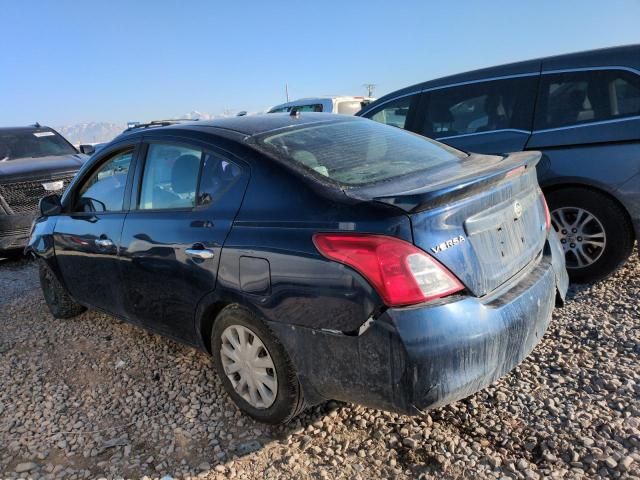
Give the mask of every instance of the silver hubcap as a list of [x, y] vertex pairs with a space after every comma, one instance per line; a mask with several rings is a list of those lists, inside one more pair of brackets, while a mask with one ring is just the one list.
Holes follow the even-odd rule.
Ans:
[[565, 254], [567, 268], [579, 269], [591, 265], [599, 259], [604, 251], [606, 244], [606, 237], [604, 228], [599, 220], [592, 214], [586, 210], [574, 207], [564, 207], [554, 210], [551, 214], [552, 223], [562, 244]]
[[234, 325], [226, 328], [222, 333], [221, 360], [225, 373], [237, 393], [252, 406], [259, 409], [265, 409], [271, 406], [275, 401], [278, 387], [276, 370], [272, 359], [267, 349], [256, 333], [248, 328], [238, 325]]

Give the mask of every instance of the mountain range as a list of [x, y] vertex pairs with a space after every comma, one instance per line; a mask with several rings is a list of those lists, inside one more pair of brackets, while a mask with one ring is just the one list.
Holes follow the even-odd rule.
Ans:
[[[89, 122], [55, 127], [55, 129], [74, 145], [93, 143], [99, 143], [108, 142], [121, 133], [127, 128], [126, 124], [106, 122]], [[195, 110], [185, 114], [169, 118], [200, 120], [207, 120], [224, 117], [233, 115], [227, 111], [221, 114], [215, 115]]]

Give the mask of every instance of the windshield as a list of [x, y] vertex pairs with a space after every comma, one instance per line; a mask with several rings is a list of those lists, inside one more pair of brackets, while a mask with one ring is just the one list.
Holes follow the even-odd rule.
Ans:
[[458, 166], [467, 155], [459, 151], [424, 137], [413, 134], [401, 129], [380, 124], [376, 122], [362, 120], [318, 124], [278, 133], [270, 132], [255, 138], [259, 148], [267, 153], [300, 164], [316, 173], [339, 183], [349, 185], [360, 185], [378, 182], [420, 171], [424, 173], [437, 170], [446, 165], [448, 167]]
[[5, 161], [21, 158], [66, 155], [78, 153], [62, 136], [48, 129], [43, 131], [24, 131], [0, 132], [0, 161]]

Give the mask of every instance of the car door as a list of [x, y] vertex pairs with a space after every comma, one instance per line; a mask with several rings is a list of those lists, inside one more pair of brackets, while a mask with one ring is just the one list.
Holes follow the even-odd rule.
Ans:
[[218, 149], [192, 141], [159, 138], [146, 140], [132, 191], [131, 210], [124, 223], [122, 233], [122, 271], [125, 290], [124, 298], [127, 317], [163, 334], [189, 342], [195, 342], [194, 318], [198, 302], [216, 287], [217, 272], [221, 250], [241, 202], [248, 180], [248, 169], [237, 159]]
[[485, 81], [434, 89], [426, 92], [416, 119], [416, 132], [465, 151], [489, 154], [497, 154], [523, 150], [531, 134], [536, 91], [539, 75], [535, 74]]
[[121, 231], [128, 207], [128, 192], [131, 187], [132, 177], [129, 173], [134, 160], [137, 148], [135, 144], [121, 144], [106, 151], [93, 168], [85, 173], [83, 179], [76, 183], [68, 204], [68, 212], [59, 216], [56, 223], [53, 236], [57, 262], [68, 290], [77, 301], [117, 315], [122, 315], [121, 286], [119, 274], [119, 258]]

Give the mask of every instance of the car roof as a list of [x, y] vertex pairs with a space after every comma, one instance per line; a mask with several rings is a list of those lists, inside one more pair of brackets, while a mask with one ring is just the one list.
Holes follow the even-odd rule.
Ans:
[[0, 127], [0, 132], [7, 133], [19, 133], [45, 131], [51, 131], [52, 129], [46, 126], [36, 126], [32, 125], [30, 126], [26, 126], [4, 127]]
[[296, 115], [288, 113], [280, 113], [242, 116], [238, 117], [229, 117], [203, 121], [199, 121], [163, 126], [151, 129], [136, 130], [123, 134], [123, 136], [138, 134], [150, 134], [157, 131], [176, 130], [191, 130], [195, 131], [217, 133], [221, 130], [233, 132], [246, 136], [259, 135], [270, 131], [299, 126], [331, 122], [360, 121], [364, 120], [354, 117], [327, 113], [301, 112]]
[[392, 99], [425, 90], [452, 85], [459, 83], [472, 82], [486, 79], [539, 73], [541, 69], [546, 71], [562, 69], [591, 68], [602, 66], [616, 67], [614, 66], [630, 67], [640, 71], [640, 44], [634, 44], [551, 56], [483, 68], [438, 78], [412, 85], [388, 94], [367, 105], [360, 113], [364, 113]]

